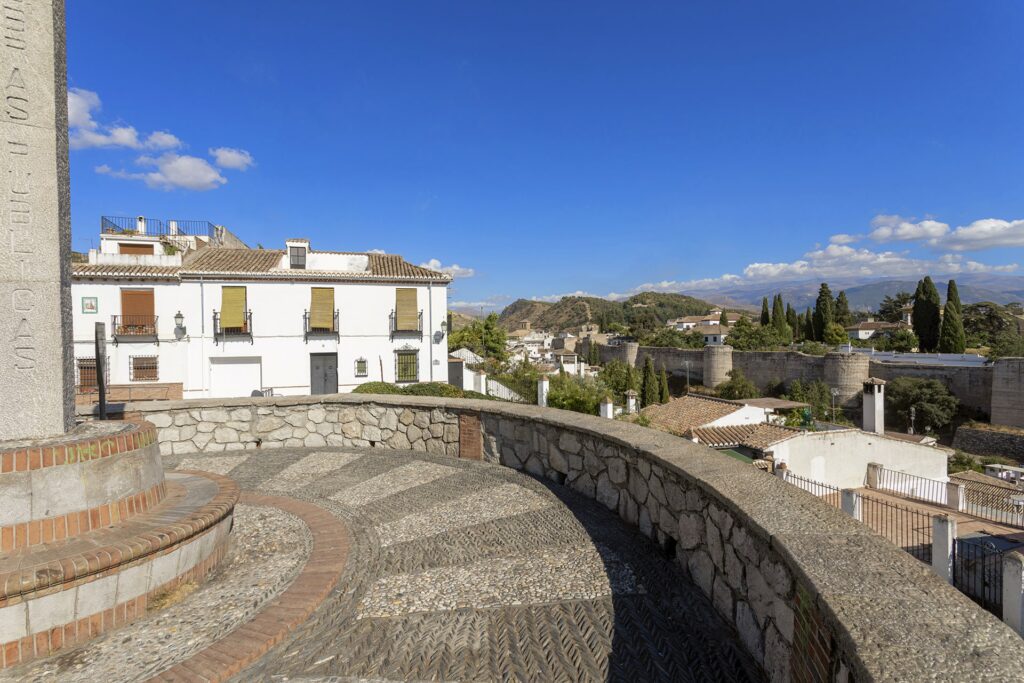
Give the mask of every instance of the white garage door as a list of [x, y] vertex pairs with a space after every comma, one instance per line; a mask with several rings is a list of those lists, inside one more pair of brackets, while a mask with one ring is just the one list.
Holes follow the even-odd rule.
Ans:
[[261, 357], [229, 357], [223, 358], [210, 359], [210, 396], [216, 398], [247, 397], [251, 395], [252, 391], [262, 389]]

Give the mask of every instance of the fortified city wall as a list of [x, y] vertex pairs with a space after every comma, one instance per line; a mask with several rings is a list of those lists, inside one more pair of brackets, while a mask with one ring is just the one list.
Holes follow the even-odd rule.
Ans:
[[[656, 368], [680, 375], [684, 373], [688, 362], [691, 381], [701, 377], [706, 387], [714, 387], [727, 379], [727, 373], [735, 367], [762, 389], [796, 380], [807, 381], [819, 380], [840, 389], [839, 402], [848, 407], [857, 407], [862, 382], [870, 376], [889, 381], [901, 377], [937, 379], [945, 384], [964, 406], [991, 416], [991, 423], [1024, 427], [1024, 359], [1010, 358], [982, 366], [917, 365], [877, 361], [864, 354], [829, 353], [824, 356], [812, 356], [793, 351], [765, 352], [736, 351], [725, 345], [710, 345], [701, 350], [638, 346], [635, 342], [617, 346], [597, 345], [601, 361], [619, 360], [640, 368], [647, 357], [652, 358]], [[582, 341], [582, 354], [587, 355], [590, 340]]]
[[333, 446], [414, 450], [499, 463], [566, 486], [600, 503], [660, 545], [687, 573], [737, 631], [739, 639], [772, 680], [921, 680], [934, 677], [937, 661], [948, 680], [1005, 680], [1017, 676], [1024, 665], [1024, 643], [1010, 628], [963, 596], [915, 559], [843, 513], [775, 477], [686, 440], [632, 424], [552, 409], [492, 401], [344, 394], [325, 397], [284, 397], [136, 403], [124, 406], [125, 415], [155, 424], [162, 453], [268, 449], [287, 446]]

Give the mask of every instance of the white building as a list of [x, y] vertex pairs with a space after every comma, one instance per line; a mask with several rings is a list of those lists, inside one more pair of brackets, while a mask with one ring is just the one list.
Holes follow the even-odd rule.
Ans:
[[407, 263], [397, 255], [314, 250], [306, 239], [288, 240], [281, 250], [248, 249], [228, 232], [211, 224], [147, 221], [134, 228], [112, 219], [104, 219], [99, 249], [90, 251], [87, 263], [72, 264], [73, 333], [78, 383], [86, 389], [95, 383], [94, 323], [106, 323], [108, 376], [111, 399], [248, 396], [257, 391], [285, 395], [345, 392], [367, 381], [404, 382], [447, 381], [446, 311], [449, 276]]

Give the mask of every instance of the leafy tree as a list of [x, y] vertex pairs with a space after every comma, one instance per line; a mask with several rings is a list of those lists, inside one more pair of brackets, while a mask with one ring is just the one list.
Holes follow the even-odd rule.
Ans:
[[625, 393], [630, 390], [639, 391], [639, 376], [636, 369], [621, 361], [613, 360], [608, 362], [600, 369], [598, 377], [602, 384], [612, 392], [615, 399], [621, 401]]
[[658, 403], [660, 392], [658, 381], [654, 368], [653, 362], [650, 356], [647, 356], [644, 363], [640, 389], [641, 408]]
[[825, 332], [831, 324], [835, 321], [834, 302], [831, 292], [827, 283], [822, 283], [820, 287], [813, 314], [813, 339], [817, 341], [824, 341]]
[[507, 359], [507, 349], [506, 345], [507, 335], [504, 329], [499, 326], [499, 319], [497, 313], [491, 313], [483, 321], [478, 320], [474, 321], [462, 329], [448, 333], [448, 350], [453, 351], [464, 347], [483, 357], [503, 361]]
[[804, 341], [800, 349], [801, 352], [807, 355], [823, 356], [833, 349], [830, 347], [820, 342], [814, 341]]
[[648, 307], [638, 306], [633, 306], [627, 310], [626, 316], [629, 327], [634, 335], [641, 336], [644, 334], [664, 327], [664, 321], [660, 320], [654, 309]]
[[600, 356], [597, 343], [592, 337], [588, 345], [588, 356], [587, 361], [588, 365], [596, 366], [600, 365]]
[[770, 324], [770, 317], [767, 297], [763, 297], [762, 303], [762, 307], [760, 317], [760, 323], [762, 326], [766, 326]]
[[973, 347], [982, 346], [991, 346], [999, 335], [1005, 331], [1016, 329], [1016, 322], [1009, 307], [1004, 307], [992, 302], [980, 302], [962, 306], [962, 320], [969, 345]]
[[784, 344], [775, 328], [770, 325], [766, 326], [757, 326], [745, 318], [740, 318], [730, 331], [727, 341], [730, 346], [737, 350], [773, 350]]
[[669, 387], [667, 370], [663, 367], [659, 376], [659, 402], [663, 404], [668, 403], [671, 398]]
[[595, 415], [599, 414], [599, 406], [602, 399], [609, 394], [608, 390], [592, 378], [581, 378], [562, 373], [551, 378], [548, 397], [549, 406], [566, 410]]
[[640, 344], [644, 346], [650, 346], [674, 348], [701, 348], [705, 345], [703, 334], [696, 330], [682, 331], [667, 327], [662, 327], [638, 337]]
[[1024, 357], [1024, 336], [1018, 333], [1014, 330], [1007, 329], [995, 335], [990, 347], [988, 357], [992, 359], [1008, 357]]
[[938, 344], [941, 324], [940, 309], [940, 297], [929, 275], [919, 282], [914, 298], [912, 323], [915, 332], [920, 342], [920, 347], [923, 352], [931, 352], [935, 350]]
[[847, 343], [849, 338], [844, 328], [840, 325], [836, 323], [832, 323], [824, 330], [823, 341], [826, 345], [835, 346]]
[[887, 344], [888, 350], [904, 353], [908, 353], [912, 352], [919, 347], [919, 341], [916, 335], [909, 329], [900, 329], [890, 336]]
[[814, 341], [815, 339], [812, 309], [808, 307], [804, 315], [804, 328], [803, 337], [805, 341]]
[[829, 386], [820, 380], [806, 382], [796, 379], [791, 382], [783, 398], [794, 401], [809, 403], [813, 418], [821, 420], [831, 420], [831, 403], [832, 399]]
[[915, 411], [914, 429], [919, 433], [942, 428], [951, 422], [956, 413], [959, 403], [946, 386], [938, 380], [907, 377], [899, 377], [889, 382], [885, 387], [887, 422], [905, 429], [909, 424], [911, 406]]
[[881, 321], [892, 322], [898, 322], [903, 319], [903, 308], [908, 304], [913, 303], [914, 295], [908, 292], [900, 291], [894, 297], [887, 295], [880, 304], [878, 309], [877, 316]]
[[938, 344], [938, 350], [942, 353], [963, 353], [966, 348], [966, 338], [962, 318], [962, 309], [955, 280], [950, 279], [948, 285], [947, 298], [943, 313]]
[[723, 309], [720, 315], [719, 320], [719, 324], [724, 327], [727, 327], [729, 324], [729, 319], [727, 314], [725, 310]]
[[835, 322], [844, 328], [852, 324], [852, 316], [850, 311], [849, 304], [845, 291], [840, 291], [835, 303]]
[[741, 370], [737, 368], [729, 371], [728, 375], [730, 379], [720, 384], [715, 388], [720, 397], [732, 400], [736, 400], [754, 398], [760, 397], [760, 393], [754, 383], [745, 377]]

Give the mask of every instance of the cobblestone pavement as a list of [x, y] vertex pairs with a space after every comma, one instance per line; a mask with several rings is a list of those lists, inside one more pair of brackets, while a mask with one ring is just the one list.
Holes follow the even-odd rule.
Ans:
[[761, 680], [761, 673], [742, 650], [736, 635], [716, 614], [708, 599], [652, 544], [599, 505], [556, 485], [547, 485], [508, 468], [421, 453], [370, 450], [282, 449], [247, 455], [165, 457], [165, 466], [225, 472], [246, 488], [306, 500], [325, 508], [347, 524], [353, 536], [348, 561], [337, 587], [305, 623], [235, 680], [341, 680], [734, 681]]
[[187, 658], [248, 620], [289, 585], [302, 568], [310, 554], [312, 539], [308, 529], [301, 520], [274, 507], [237, 505], [235, 510], [233, 546], [228, 558], [202, 586], [188, 584], [164, 597], [164, 608], [152, 611], [139, 621], [109, 633], [85, 645], [0, 675], [0, 681], [52, 681], [90, 683], [101, 681], [112, 683], [144, 680]]

